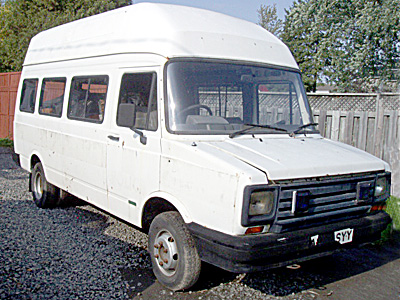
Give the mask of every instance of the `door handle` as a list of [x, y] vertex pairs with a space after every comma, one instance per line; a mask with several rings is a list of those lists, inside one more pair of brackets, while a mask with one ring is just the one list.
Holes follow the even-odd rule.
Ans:
[[113, 141], [117, 141], [118, 142], [119, 141], [119, 137], [117, 136], [108, 135], [108, 138]]

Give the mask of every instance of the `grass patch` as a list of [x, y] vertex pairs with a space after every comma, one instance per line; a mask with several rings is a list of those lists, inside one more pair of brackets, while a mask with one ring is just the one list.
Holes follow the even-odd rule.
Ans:
[[400, 199], [392, 196], [389, 199], [387, 202], [387, 206], [386, 211], [391, 217], [393, 221], [393, 229], [396, 230], [400, 231]]
[[13, 141], [11, 139], [5, 138], [4, 139], [0, 139], [0, 147], [14, 148], [13, 147]]
[[381, 239], [375, 243], [379, 245], [381, 245], [386, 242], [392, 239], [393, 237], [393, 230], [400, 231], [400, 199], [393, 196], [392, 196], [386, 201], [387, 205], [386, 212], [390, 215], [392, 219], [392, 223], [390, 223], [386, 229], [382, 232]]

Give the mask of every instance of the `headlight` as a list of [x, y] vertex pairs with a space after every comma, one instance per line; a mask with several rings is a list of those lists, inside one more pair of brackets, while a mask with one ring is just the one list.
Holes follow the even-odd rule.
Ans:
[[272, 211], [274, 207], [274, 192], [272, 191], [256, 191], [251, 194], [249, 208], [249, 215], [252, 216], [271, 214]]
[[374, 194], [375, 198], [379, 198], [376, 200], [381, 200], [384, 198], [385, 198], [389, 197], [390, 193], [390, 173], [389, 175], [383, 176], [378, 176], [376, 180]]
[[242, 218], [241, 222], [242, 226], [267, 225], [272, 223], [275, 217], [278, 201], [279, 193], [280, 189], [279, 186], [259, 185], [249, 186], [245, 187], [244, 192], [242, 214]]

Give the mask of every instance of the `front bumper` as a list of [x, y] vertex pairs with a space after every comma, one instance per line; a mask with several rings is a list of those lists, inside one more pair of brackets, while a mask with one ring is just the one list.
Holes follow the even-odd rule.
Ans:
[[[258, 271], [280, 267], [307, 260], [331, 254], [337, 250], [355, 247], [361, 244], [369, 243], [379, 239], [381, 233], [391, 221], [389, 215], [384, 212], [359, 218], [331, 224], [280, 234], [270, 233], [258, 235], [242, 236], [233, 236], [221, 233], [204, 227], [194, 223], [188, 224], [188, 227], [195, 239], [198, 251], [202, 260], [226, 270], [237, 273], [244, 273]], [[352, 242], [344, 244], [335, 241], [334, 232], [340, 230], [348, 228], [354, 229], [353, 238]], [[316, 236], [318, 234], [318, 242], [316, 245], [311, 238]]]

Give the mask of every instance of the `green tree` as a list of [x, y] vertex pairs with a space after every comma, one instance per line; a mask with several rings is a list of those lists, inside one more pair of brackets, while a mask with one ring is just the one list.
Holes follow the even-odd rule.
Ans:
[[378, 1], [364, 0], [297, 0], [287, 12], [282, 38], [292, 51], [304, 75], [304, 80], [308, 91], [315, 91], [318, 82], [327, 82], [335, 86], [340, 91], [363, 92], [372, 91], [379, 84], [386, 83], [395, 76], [399, 61], [400, 33], [400, 2], [396, 0], [382, 0]]
[[132, 2], [128, 0], [27, 0], [7, 0], [0, 8], [0, 71], [21, 71], [23, 62], [31, 38], [38, 33], [44, 30], [75, 20], [127, 5]]
[[258, 14], [259, 20], [258, 24], [273, 34], [279, 37], [281, 33], [283, 28], [283, 21], [279, 19], [277, 13], [276, 4], [272, 5], [274, 6], [266, 5], [261, 5], [259, 9], [257, 10]]
[[315, 91], [319, 75], [323, 69], [324, 63], [322, 59], [316, 60], [317, 56], [324, 52], [320, 50], [324, 33], [309, 24], [313, 24], [317, 23], [320, 16], [317, 15], [318, 7], [309, 1], [302, 1], [300, 0], [295, 2], [289, 11], [286, 11], [286, 15], [283, 32], [281, 36], [282, 40], [289, 46], [303, 74], [303, 80], [307, 90], [310, 91]]

